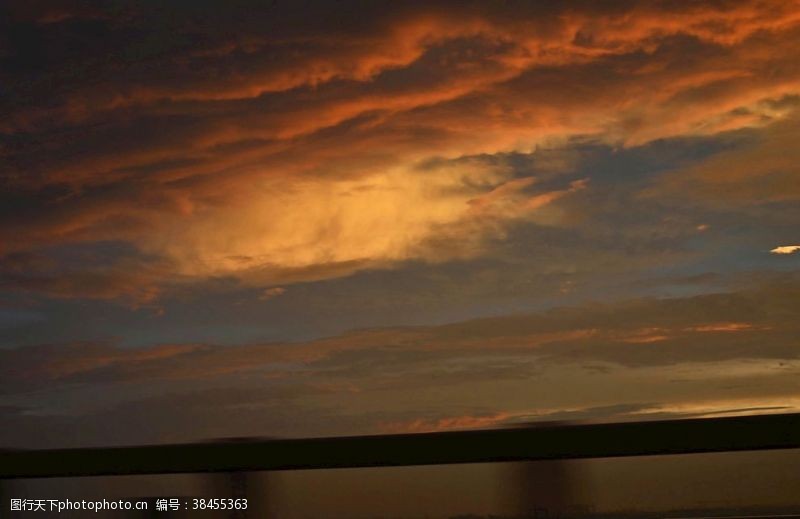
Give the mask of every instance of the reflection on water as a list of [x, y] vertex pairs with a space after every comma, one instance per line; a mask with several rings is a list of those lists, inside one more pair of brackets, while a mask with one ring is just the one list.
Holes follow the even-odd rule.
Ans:
[[507, 481], [513, 499], [514, 514], [522, 517], [563, 518], [586, 512], [586, 506], [581, 498], [581, 489], [587, 485], [589, 481], [582, 481], [579, 471], [578, 462], [558, 461], [523, 462], [513, 464], [509, 470], [510, 474]]
[[[43, 499], [113, 499], [138, 497], [177, 498], [190, 504], [193, 498], [247, 498], [248, 511], [198, 511], [194, 510], [91, 513], [90, 517], [104, 518], [133, 517], [187, 517], [295, 519], [365, 519], [532, 518], [561, 519], [586, 517], [605, 518], [640, 518], [790, 515], [800, 513], [800, 450], [639, 457], [574, 461], [470, 464], [464, 465], [290, 471], [270, 473], [195, 474], [162, 476], [129, 476], [6, 481], [1, 489], [4, 519], [12, 498]], [[34, 514], [38, 517], [87, 517], [86, 511], [60, 514]], [[28, 511], [7, 517], [32, 517]]]

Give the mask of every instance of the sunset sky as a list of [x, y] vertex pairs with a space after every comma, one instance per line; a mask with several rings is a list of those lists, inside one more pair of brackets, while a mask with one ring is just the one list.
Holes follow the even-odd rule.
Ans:
[[0, 6], [0, 427], [0, 446], [37, 447], [154, 443], [246, 436], [297, 437], [456, 429], [545, 420], [618, 420], [800, 410], [800, 2], [795, 0], [507, 2], [489, 2], [153, 2], [7, 2]]

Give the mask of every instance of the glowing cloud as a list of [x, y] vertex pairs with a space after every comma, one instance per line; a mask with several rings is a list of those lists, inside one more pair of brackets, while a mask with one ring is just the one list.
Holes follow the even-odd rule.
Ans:
[[800, 245], [790, 245], [788, 246], [780, 246], [775, 248], [770, 251], [773, 254], [778, 254], [783, 255], [792, 254], [796, 252], [800, 251]]
[[456, 164], [433, 168], [401, 168], [352, 179], [302, 179], [260, 182], [234, 206], [178, 218], [162, 232], [144, 240], [146, 249], [173, 259], [180, 273], [191, 276], [235, 275], [260, 282], [271, 282], [283, 279], [312, 279], [344, 274], [359, 268], [379, 267], [403, 260], [418, 259], [434, 262], [473, 256], [481, 251], [484, 240], [493, 235], [502, 234], [504, 223], [528, 216], [567, 194], [583, 188], [586, 182], [575, 182], [563, 190], [536, 192], [534, 178], [514, 179], [501, 168]]
[[[527, 172], [510, 173], [494, 165], [506, 154], [536, 154], [542, 147], [563, 148], [586, 139], [609, 146], [631, 147], [666, 138], [707, 136], [749, 127], [771, 135], [761, 147], [708, 163], [675, 186], [681, 194], [797, 200], [796, 126], [790, 122], [800, 90], [800, 74], [793, 58], [800, 43], [800, 3], [748, 0], [729, 5], [635, 2], [617, 6], [586, 3], [575, 6], [479, 3], [456, 10], [431, 3], [359, 9], [359, 24], [338, 9], [304, 17], [276, 5], [262, 11], [235, 8], [189, 47], [176, 43], [198, 29], [180, 6], [166, 7], [170, 35], [158, 51], [144, 56], [134, 42], [148, 41], [149, 13], [137, 7], [128, 11], [12, 9], [12, 18], [32, 34], [0, 45], [0, 55], [28, 66], [13, 70], [3, 83], [10, 94], [0, 129], [10, 139], [0, 147], [0, 183], [27, 209], [0, 225], [0, 256], [81, 243], [124, 242], [159, 263], [158, 273], [146, 269], [148, 293], [134, 299], [155, 300], [162, 286], [178, 279], [229, 276], [266, 286], [342, 276], [363, 269], [390, 267], [407, 260], [438, 262], [480, 256], [515, 223], [560, 224], [564, 220], [555, 201], [587, 185], [585, 181], [542, 182]], [[54, 294], [109, 298], [136, 291], [141, 274], [111, 290], [81, 290], [83, 281], [57, 287], [51, 278], [16, 275], [9, 285]], [[86, 17], [98, 26], [97, 36], [86, 35], [79, 22]], [[31, 56], [23, 41], [42, 41], [42, 51]], [[88, 41], [74, 54], [61, 41]], [[463, 164], [467, 158], [489, 157], [485, 164]], [[108, 55], [129, 57], [125, 64], [107, 60]]]

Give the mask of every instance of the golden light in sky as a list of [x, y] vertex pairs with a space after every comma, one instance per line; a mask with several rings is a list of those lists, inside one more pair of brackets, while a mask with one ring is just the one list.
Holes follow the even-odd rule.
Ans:
[[632, 2], [307, 3], [163, 4], [7, 3], [0, 7], [0, 429], [0, 447], [171, 442], [221, 436], [311, 436], [500, 425], [533, 419], [615, 419], [796, 410], [798, 399], [797, 336], [800, 198], [800, 3], [794, 1]]

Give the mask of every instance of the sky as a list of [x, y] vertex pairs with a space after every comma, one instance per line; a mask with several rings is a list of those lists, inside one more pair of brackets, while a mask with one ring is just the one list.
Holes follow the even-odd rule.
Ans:
[[800, 52], [800, 5], [797, 1], [353, 2], [291, 2], [7, 2], [0, 6], [0, 416], [0, 446], [51, 447], [164, 443], [242, 436], [299, 437], [461, 429], [553, 420], [608, 421], [800, 411]]

